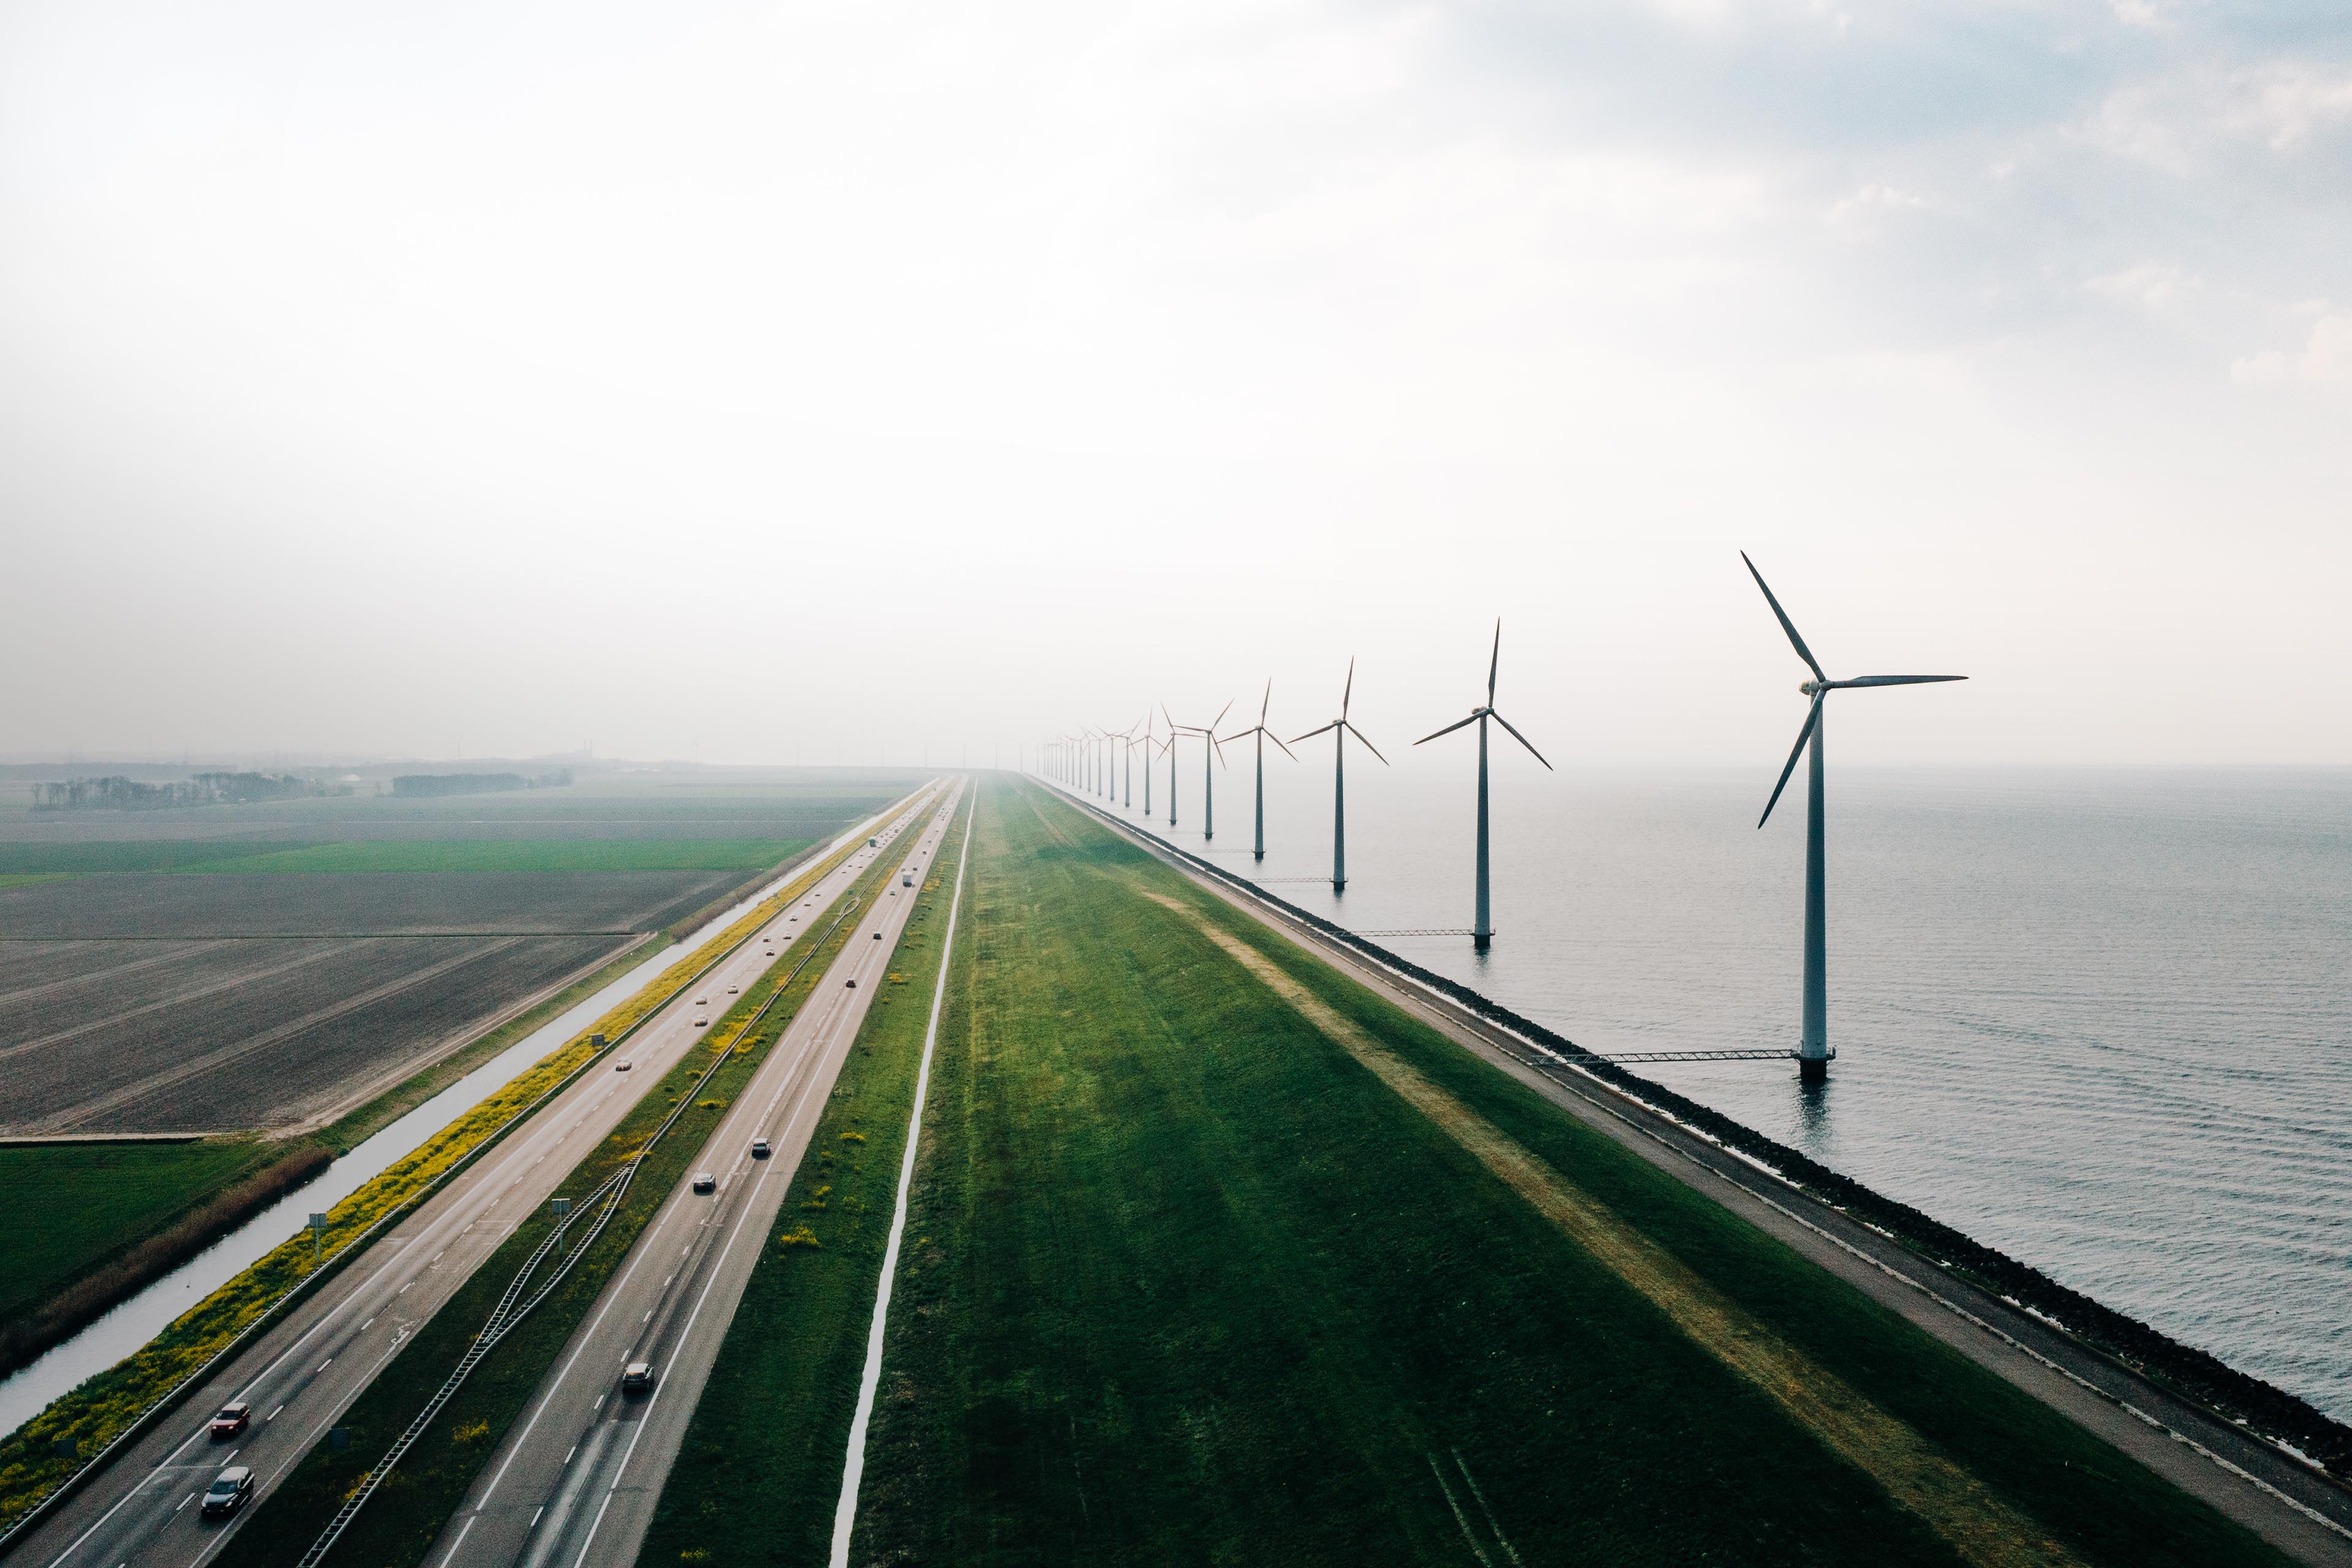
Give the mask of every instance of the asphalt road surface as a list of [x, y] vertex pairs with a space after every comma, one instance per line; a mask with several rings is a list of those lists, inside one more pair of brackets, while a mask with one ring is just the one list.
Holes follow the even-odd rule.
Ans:
[[[819, 921], [875, 858], [900, 852], [892, 840], [919, 817], [921, 801], [894, 816], [877, 847], [865, 847], [759, 932], [775, 941], [748, 940], [612, 1053], [633, 1068], [596, 1066], [330, 1281], [12, 1549], [15, 1561], [55, 1568], [197, 1568], [214, 1558], [259, 1502], [324, 1436], [406, 1340], [446, 1302], [524, 1216], [609, 1134], [638, 1100], [703, 1036], [693, 1020], [719, 1015], [729, 986], [746, 988]], [[194, 1500], [230, 1463], [255, 1470], [255, 1497], [226, 1521], [205, 1520]], [[208, 1441], [205, 1426], [215, 1408], [236, 1398], [252, 1404], [253, 1424], [236, 1439]]]
[[[908, 877], [894, 876], [824, 979], [713, 1133], [701, 1168], [718, 1178], [714, 1194], [695, 1194], [689, 1175], [653, 1220], [553, 1367], [427, 1558], [428, 1568], [577, 1568], [591, 1563], [621, 1568], [635, 1563], [659, 1495], [733, 1315], [875, 992], [884, 983], [902, 931], [962, 793], [959, 786], [939, 807], [904, 856]], [[644, 1396], [623, 1393], [621, 1373], [630, 1362], [650, 1363], [655, 1383]], [[764, 1136], [773, 1156], [754, 1161], [749, 1147]]]

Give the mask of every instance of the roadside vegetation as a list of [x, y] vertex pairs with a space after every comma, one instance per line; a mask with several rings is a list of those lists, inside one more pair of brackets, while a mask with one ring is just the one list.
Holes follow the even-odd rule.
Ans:
[[[341, 1559], [389, 1568], [411, 1568], [425, 1558], [437, 1535], [649, 1222], [704, 1155], [706, 1140], [849, 940], [896, 866], [883, 859], [860, 878], [853, 892], [860, 901], [844, 921], [826, 915], [830, 931], [813, 952], [789, 950], [714, 1023], [706, 1040], [650, 1088], [611, 1136], [566, 1176], [559, 1191], [578, 1195], [593, 1190], [633, 1157], [673, 1109], [686, 1108], [639, 1168], [617, 1214], [564, 1281], [483, 1361], [347, 1530], [335, 1549]], [[283, 1568], [299, 1561], [340, 1506], [455, 1368], [497, 1301], [553, 1223], [543, 1205], [523, 1222], [404, 1348], [342, 1419], [352, 1442], [344, 1450], [317, 1447], [263, 1504], [238, 1537], [239, 1559], [254, 1568]], [[797, 969], [798, 978], [750, 1035], [743, 1026]], [[723, 1057], [724, 1064], [698, 1089], [696, 1080]]]
[[[970, 791], [923, 882], [893, 971], [866, 1021], [740, 1301], [672, 1468], [638, 1559], [641, 1565], [822, 1563], [826, 1556], [920, 1058], [971, 797]], [[961, 947], [940, 1026], [942, 1042], [961, 1032], [966, 950]]]
[[[314, 1274], [313, 1242], [308, 1232], [278, 1247], [184, 1314], [133, 1356], [88, 1381], [0, 1442], [0, 1528], [36, 1504], [78, 1467]], [[321, 1237], [330, 1269], [340, 1266], [341, 1251], [381, 1221], [419, 1199], [499, 1132], [516, 1114], [575, 1075], [597, 1055], [589, 1037], [602, 1033], [610, 1042], [661, 1006], [709, 963], [793, 901], [851, 851], [847, 848], [813, 863], [783, 888], [664, 971], [652, 984], [515, 1079], [329, 1211], [329, 1226]]]
[[[2283, 1562], [2260, 1542], [2109, 1447], [1032, 785], [995, 784], [983, 795], [966, 896], [973, 912], [969, 1027], [940, 1041], [866, 1468], [852, 1562], [1326, 1562], [2177, 1564]], [[710, 1564], [814, 1561], [734, 1538], [712, 1542]]]

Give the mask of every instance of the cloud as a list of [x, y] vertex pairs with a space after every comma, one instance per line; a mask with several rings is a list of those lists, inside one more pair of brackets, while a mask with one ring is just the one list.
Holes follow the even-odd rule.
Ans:
[[2092, 278], [2084, 286], [2095, 294], [2152, 310], [2161, 310], [2202, 289], [2204, 280], [2196, 273], [2171, 264], [2145, 260], [2123, 270]]
[[2352, 313], [2333, 312], [2318, 317], [2305, 346], [2299, 353], [2269, 351], [2235, 360], [2230, 368], [2233, 381], [2252, 384], [2352, 384]]

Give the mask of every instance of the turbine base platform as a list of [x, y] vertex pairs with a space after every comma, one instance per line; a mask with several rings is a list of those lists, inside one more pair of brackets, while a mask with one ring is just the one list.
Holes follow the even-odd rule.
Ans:
[[1813, 1058], [1800, 1056], [1798, 1059], [1801, 1083], [1826, 1083], [1829, 1074], [1829, 1058]]

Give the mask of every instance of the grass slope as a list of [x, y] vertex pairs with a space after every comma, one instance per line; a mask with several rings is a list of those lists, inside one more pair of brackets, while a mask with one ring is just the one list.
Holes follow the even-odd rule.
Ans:
[[280, 1151], [255, 1141], [225, 1139], [177, 1143], [73, 1143], [0, 1148], [0, 1321], [25, 1318], [82, 1275], [259, 1167]]
[[[962, 832], [961, 819], [947, 834], [901, 943], [898, 964], [866, 1020], [730, 1326], [640, 1553], [638, 1563], [811, 1563], [825, 1560], [874, 1303]], [[961, 982], [951, 978], [940, 1037], [958, 1031]], [[757, 1494], [761, 1507], [739, 1507], [740, 1499]]]
[[[1934, 1563], [1968, 1560], [2145, 1564], [2279, 1562], [2252, 1538], [1538, 1097], [1029, 786], [994, 786], [983, 800], [971, 866], [973, 963], [969, 1035], [941, 1040], [853, 1562], [1124, 1563], [1166, 1562]], [[1739, 1374], [1212, 940], [1203, 922], [1244, 943], [1748, 1317], [1843, 1380], [2047, 1541], [1972, 1542], [1966, 1558], [1760, 1386]]]
[[[859, 925], [853, 914], [823, 943], [792, 988], [646, 1159], [611, 1225], [572, 1274], [480, 1364], [336, 1543], [339, 1559], [376, 1568], [412, 1568], [424, 1559], [440, 1531], [649, 1221], [697, 1162], [723, 1113]], [[353, 1488], [437, 1390], [551, 1221], [543, 1204], [523, 1221], [466, 1284], [415, 1335], [353, 1405], [342, 1423], [352, 1434], [348, 1449], [315, 1448], [261, 1507], [239, 1536], [239, 1559], [246, 1568], [284, 1568], [298, 1562]], [[588, 1193], [631, 1156], [735, 1035], [737, 1024], [761, 1006], [805, 954], [790, 950], [710, 1027], [711, 1047], [697, 1047], [646, 1093], [612, 1135], [560, 1184], [563, 1194]], [[877, 864], [856, 885], [861, 900], [876, 898], [887, 868]]]
[[578, 838], [571, 839], [420, 840], [361, 840], [231, 856], [186, 865], [183, 870], [203, 873], [400, 873], [421, 874], [685, 871], [761, 869], [780, 864], [814, 842], [803, 838]]

